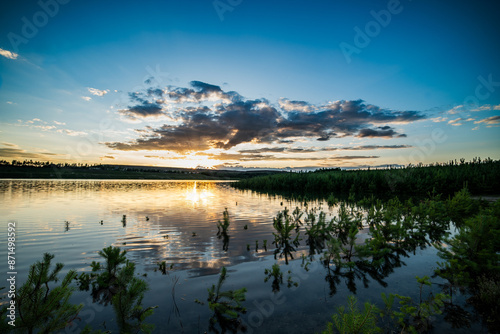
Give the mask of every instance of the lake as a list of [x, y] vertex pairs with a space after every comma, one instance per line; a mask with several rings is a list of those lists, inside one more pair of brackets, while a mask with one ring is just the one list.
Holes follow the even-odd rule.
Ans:
[[[293, 259], [286, 265], [284, 258], [274, 258], [273, 217], [285, 208], [304, 208], [304, 204], [279, 197], [234, 189], [228, 181], [60, 180], [0, 180], [1, 228], [6, 232], [8, 222], [16, 222], [16, 264], [18, 287], [26, 280], [29, 266], [41, 258], [44, 252], [55, 254], [54, 262], [65, 263], [62, 275], [72, 268], [80, 272], [91, 272], [90, 262], [103, 260], [96, 252], [111, 245], [127, 250], [127, 257], [136, 264], [136, 271], [151, 287], [143, 301], [144, 306], [159, 306], [146, 322], [155, 324], [155, 333], [203, 333], [208, 330], [211, 313], [206, 302], [209, 288], [216, 283], [222, 266], [228, 268], [228, 277], [222, 289], [247, 288], [245, 306], [248, 310], [241, 318], [249, 333], [314, 333], [323, 330], [338, 306], [346, 304], [347, 296], [355, 292], [360, 302], [370, 301], [379, 305], [381, 292], [413, 296], [419, 294], [415, 276], [432, 275], [438, 260], [434, 247], [418, 250], [407, 258], [403, 258], [404, 264], [393, 268], [393, 272], [380, 283], [367, 276], [351, 279], [344, 277], [329, 278], [326, 268], [318, 261], [311, 261], [306, 271], [301, 254], [308, 254], [308, 247], [303, 239]], [[79, 320], [62, 332], [77, 333], [88, 323], [95, 329], [117, 330], [115, 315], [111, 306], [93, 302], [89, 291], [75, 291], [70, 301], [84, 304]], [[280, 264], [284, 278], [279, 291], [273, 291], [271, 280], [265, 282], [265, 269], [270, 269], [275, 262]], [[437, 318], [434, 332], [440, 333], [449, 331], [457, 333], [484, 332], [478, 324], [468, 329], [451, 329], [451, 325]], [[223, 219], [223, 212], [227, 207], [230, 223], [226, 243], [217, 236], [217, 222]], [[330, 217], [337, 213], [338, 206], [328, 207], [324, 201], [308, 202], [308, 207], [319, 207]], [[158, 270], [158, 263], [166, 261], [168, 269], [165, 274]], [[7, 259], [7, 246], [0, 248], [0, 258]], [[1, 233], [2, 246], [7, 244], [7, 233]], [[433, 284], [433, 292], [440, 292], [439, 284]], [[4, 274], [8, 271], [5, 260], [2, 264]], [[438, 278], [432, 278], [433, 283], [444, 283]], [[366, 237], [366, 231], [361, 231], [360, 238]], [[287, 285], [288, 278], [295, 284]], [[196, 300], [206, 303], [201, 306]]]

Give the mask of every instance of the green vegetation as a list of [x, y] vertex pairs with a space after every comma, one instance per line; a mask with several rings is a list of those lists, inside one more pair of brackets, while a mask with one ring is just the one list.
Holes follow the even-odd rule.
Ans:
[[279, 254], [280, 257], [285, 256], [286, 265], [288, 263], [288, 258], [293, 259], [293, 253], [296, 249], [300, 242], [299, 238], [300, 234], [298, 231], [300, 225], [297, 220], [293, 218], [293, 216], [289, 215], [289, 211], [285, 207], [285, 211], [279, 212], [275, 218], [273, 218], [273, 226], [277, 233], [273, 232], [275, 239], [272, 243], [276, 245], [275, 256]]
[[[444, 307], [444, 300], [449, 297], [442, 293], [434, 295], [430, 294], [427, 299], [423, 299], [423, 286], [432, 286], [428, 276], [421, 278], [417, 276], [416, 278], [419, 285], [419, 298], [418, 302], [414, 301], [411, 297], [394, 294], [381, 294], [384, 305], [384, 310], [377, 309], [376, 305], [366, 302], [364, 304], [364, 309], [360, 311], [357, 305], [357, 299], [353, 296], [348, 296], [347, 306], [347, 310], [342, 306], [337, 308], [337, 313], [332, 316], [333, 322], [327, 323], [327, 329], [322, 332], [324, 334], [336, 333], [336, 332], [348, 334], [354, 333], [367, 334], [385, 332], [394, 332], [395, 327], [399, 333], [420, 333], [427, 332], [431, 327], [431, 317], [435, 315], [441, 314]], [[394, 302], [396, 298], [399, 299], [399, 308], [394, 309]], [[384, 330], [378, 325], [384, 324]]]
[[273, 264], [271, 269], [266, 268], [264, 274], [266, 275], [263, 282], [267, 282], [269, 279], [273, 278], [272, 285], [272, 292], [276, 292], [280, 291], [280, 285], [283, 284], [283, 274], [281, 271], [280, 266], [276, 263], [274, 264]]
[[143, 308], [142, 303], [145, 292], [149, 289], [147, 283], [143, 280], [135, 277], [135, 264], [127, 260], [126, 255], [126, 251], [117, 247], [110, 246], [97, 253], [106, 260], [104, 266], [99, 262], [93, 261], [91, 265], [92, 270], [91, 274], [83, 273], [76, 279], [81, 290], [88, 290], [92, 284], [92, 295], [95, 301], [105, 304], [111, 303], [116, 314], [116, 318], [121, 333], [137, 333], [141, 332], [148, 333], [152, 332], [154, 326], [144, 322], [146, 318], [152, 314], [155, 307], [151, 307]]
[[246, 308], [240, 304], [246, 299], [245, 295], [247, 291], [246, 288], [242, 288], [232, 291], [234, 290], [221, 291], [222, 286], [227, 277], [227, 268], [222, 267], [217, 285], [212, 285], [212, 287], [208, 289], [208, 297], [207, 299], [210, 310], [214, 312], [213, 316], [210, 319], [210, 328], [212, 331], [219, 332], [216, 328], [216, 324], [220, 325], [223, 334], [227, 330], [234, 332], [241, 327], [240, 314], [246, 313]]
[[219, 239], [223, 238], [223, 250], [226, 251], [228, 250], [230, 237], [227, 233], [230, 224], [229, 215], [227, 208], [226, 207], [223, 213], [223, 223], [219, 220], [217, 224], [218, 232], [217, 231], [217, 236]]
[[469, 163], [461, 158], [460, 162], [452, 161], [446, 164], [423, 165], [374, 170], [357, 170], [351, 171], [335, 169], [329, 170], [320, 170], [313, 172], [292, 172], [258, 177], [242, 180], [232, 185], [237, 188], [244, 189], [250, 189], [265, 192], [297, 196], [329, 197], [328, 201], [329, 205], [336, 203], [333, 195], [346, 197], [350, 194], [361, 196], [372, 194], [385, 197], [397, 195], [406, 197], [415, 196], [425, 196], [429, 193], [434, 193], [445, 195], [450, 195], [458, 191], [467, 185], [470, 192], [478, 195], [493, 194], [497, 195], [500, 188], [500, 160], [495, 161], [490, 159], [482, 160], [478, 158]]
[[4, 160], [0, 160], [0, 178], [39, 178], [50, 179], [54, 178], [61, 179], [152, 179], [201, 180], [234, 180], [264, 175], [279, 173], [279, 171], [245, 171], [215, 170], [159, 167], [116, 165], [86, 164], [74, 163], [57, 163], [34, 161], [30, 160], [9, 162]]
[[71, 270], [64, 277], [60, 285], [54, 287], [50, 287], [53, 283], [57, 282], [58, 276], [64, 265], [60, 263], [55, 264], [55, 268], [51, 269], [51, 262], [54, 256], [48, 253], [44, 253], [43, 260], [31, 265], [27, 281], [18, 290], [15, 300], [17, 307], [18, 316], [16, 319], [16, 330], [31, 333], [37, 332], [42, 333], [48, 333], [63, 329], [70, 323], [76, 319], [83, 305], [74, 305], [69, 303], [69, 299], [74, 289], [70, 285], [72, 281], [77, 276], [76, 271]]
[[377, 325], [377, 310], [376, 306], [367, 302], [364, 305], [364, 310], [361, 312], [357, 306], [357, 299], [353, 296], [348, 296], [348, 307], [347, 312], [343, 306], [338, 307], [337, 311], [338, 313], [333, 315], [332, 318], [333, 322], [327, 323], [327, 329], [322, 332], [324, 334], [336, 333], [335, 329], [342, 334], [355, 334], [364, 333], [368, 334], [381, 332], [381, 329]]

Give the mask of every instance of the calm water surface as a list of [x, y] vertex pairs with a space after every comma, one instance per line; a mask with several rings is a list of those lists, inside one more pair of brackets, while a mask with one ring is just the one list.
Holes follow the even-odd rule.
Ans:
[[[195, 299], [206, 301], [207, 289], [216, 283], [221, 266], [227, 266], [229, 275], [223, 290], [247, 287], [247, 313], [242, 316], [248, 333], [308, 333], [321, 331], [338, 305], [344, 305], [348, 295], [353, 293], [347, 288], [348, 279], [340, 277], [333, 281], [326, 278], [327, 270], [314, 260], [307, 271], [301, 265], [300, 253], [288, 265], [273, 256], [273, 217], [285, 207], [294, 208], [304, 203], [288, 202], [282, 198], [234, 189], [226, 182], [188, 181], [72, 180], [0, 180], [1, 218], [2, 230], [7, 231], [7, 222], [16, 221], [16, 266], [19, 282], [24, 282], [30, 265], [41, 258], [44, 252], [55, 254], [55, 261], [65, 263], [64, 273], [71, 269], [89, 272], [91, 261], [102, 261], [97, 252], [103, 248], [112, 245], [128, 250], [128, 258], [136, 264], [137, 270], [151, 286], [143, 301], [144, 306], [159, 305], [148, 321], [156, 325], [155, 333], [204, 333], [208, 328], [208, 320], [211, 315], [208, 306], [195, 303]], [[406, 265], [394, 269], [394, 273], [384, 280], [384, 286], [368, 277], [354, 280], [355, 290], [360, 301], [379, 301], [381, 292], [396, 292], [403, 295], [414, 295], [417, 290], [415, 276], [431, 275], [438, 259], [434, 248], [427, 248], [404, 260]], [[64, 332], [78, 333], [88, 322], [94, 329], [116, 330], [115, 317], [112, 307], [91, 302], [90, 292], [76, 291], [71, 299], [75, 303], [83, 303], [84, 307], [80, 315], [81, 320]], [[264, 271], [278, 261], [282, 267], [285, 283], [278, 294], [272, 292], [271, 281], [264, 282]], [[228, 231], [230, 237], [227, 251], [223, 250], [223, 241], [217, 237], [217, 221], [222, 220], [225, 207], [229, 213], [231, 224]], [[173, 267], [166, 276], [156, 270], [162, 260]], [[320, 202], [313, 202], [308, 205], [320, 207], [330, 215], [336, 214], [336, 208], [329, 208]], [[288, 275], [299, 285], [288, 288], [286, 282]], [[449, 330], [446, 323], [437, 326], [436, 333]], [[0, 257], [6, 259], [7, 246], [0, 248]], [[299, 250], [305, 253], [308, 247], [303, 242]], [[0, 240], [6, 245], [6, 233], [2, 233]], [[7, 273], [6, 260], [2, 264], [3, 273]], [[267, 240], [268, 250], [263, 249], [263, 240]], [[256, 251], [256, 240], [260, 246]]]

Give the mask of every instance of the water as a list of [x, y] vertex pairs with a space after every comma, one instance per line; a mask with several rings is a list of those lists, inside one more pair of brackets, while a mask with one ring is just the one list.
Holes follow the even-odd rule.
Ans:
[[[247, 287], [247, 314], [241, 315], [249, 333], [301, 333], [322, 331], [338, 305], [345, 305], [348, 295], [355, 291], [360, 301], [380, 302], [380, 292], [396, 292], [403, 295], [415, 295], [417, 291], [415, 276], [432, 275], [438, 259], [434, 248], [426, 248], [403, 260], [407, 264], [398, 268], [381, 284], [366, 276], [364, 285], [362, 276], [349, 285], [347, 277], [339, 277], [329, 283], [326, 269], [317, 261], [313, 261], [307, 272], [301, 265], [300, 252], [307, 253], [307, 247], [303, 241], [295, 260], [286, 265], [283, 259], [275, 260], [273, 254], [273, 217], [285, 207], [294, 208], [303, 204], [289, 201], [282, 198], [234, 189], [226, 182], [189, 181], [71, 180], [0, 180], [1, 220], [2, 231], [7, 231], [8, 222], [16, 222], [16, 266], [18, 282], [24, 282], [30, 265], [41, 258], [44, 252], [55, 254], [55, 261], [65, 263], [63, 274], [72, 269], [82, 272], [90, 272], [90, 262], [102, 260], [97, 252], [106, 246], [118, 246], [128, 251], [127, 257], [134, 262], [141, 277], [149, 283], [150, 288], [143, 301], [144, 306], [159, 306], [147, 321], [156, 324], [156, 333], [202, 333], [208, 330], [208, 320], [212, 314], [206, 305], [199, 305], [195, 300], [206, 301], [208, 288], [216, 284], [221, 266], [227, 266], [229, 275], [223, 290]], [[93, 302], [89, 292], [76, 291], [71, 302], [85, 304], [78, 321], [63, 332], [77, 333], [88, 323], [95, 329], [116, 330], [115, 316], [111, 306], [106, 306]], [[264, 270], [279, 262], [285, 277], [278, 293], [272, 291], [271, 280], [264, 283]], [[229, 242], [225, 252], [223, 240], [217, 237], [217, 221], [222, 220], [226, 207], [230, 215]], [[164, 276], [157, 268], [162, 260], [172, 267]], [[320, 201], [309, 206], [320, 206], [331, 215], [336, 214], [336, 208], [329, 208]], [[0, 248], [0, 258], [6, 259], [7, 246]], [[450, 328], [445, 322], [436, 327], [442, 332]], [[7, 244], [6, 233], [1, 233], [2, 246]], [[287, 277], [299, 285], [287, 287]], [[267, 240], [268, 251], [263, 249], [263, 240]], [[5, 260], [1, 271], [8, 272]], [[256, 241], [260, 244], [256, 252]]]

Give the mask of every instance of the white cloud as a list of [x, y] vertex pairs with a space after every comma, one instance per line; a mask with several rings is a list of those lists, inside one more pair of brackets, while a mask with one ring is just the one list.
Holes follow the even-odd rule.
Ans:
[[448, 114], [455, 114], [465, 111], [465, 109], [463, 105], [458, 105], [447, 111]]
[[458, 105], [454, 107], [446, 112], [448, 114], [457, 114], [467, 112], [476, 112], [485, 111], [500, 110], [500, 105], [482, 104], [484, 105], [472, 105], [468, 106], [464, 105]]
[[87, 96], [82, 96], [80, 97], [86, 101], [88, 101], [92, 100], [92, 98]]
[[448, 120], [448, 118], [446, 117], [438, 117], [430, 119], [431, 121], [436, 122], [443, 122]]
[[0, 48], [0, 55], [6, 57], [4, 58], [13, 59], [17, 59], [19, 55], [16, 53]]
[[87, 134], [86, 132], [82, 131], [76, 131], [67, 129], [63, 129], [64, 133], [65, 133], [70, 136], [86, 136]]
[[462, 118], [456, 118], [458, 119], [451, 120], [447, 123], [450, 124], [453, 126], [459, 126], [463, 125], [463, 124], [459, 122], [465, 120]]
[[474, 124], [484, 123], [488, 125], [491, 125], [500, 124], [500, 116], [493, 116], [477, 121], [475, 121]]
[[88, 87], [88, 91], [93, 95], [98, 96], [103, 96], [109, 92], [109, 90], [101, 90], [94, 88], [92, 88]]

